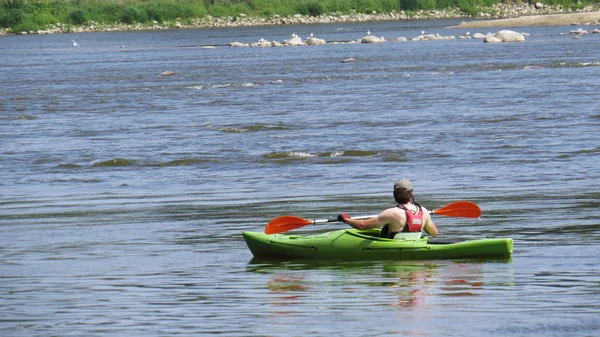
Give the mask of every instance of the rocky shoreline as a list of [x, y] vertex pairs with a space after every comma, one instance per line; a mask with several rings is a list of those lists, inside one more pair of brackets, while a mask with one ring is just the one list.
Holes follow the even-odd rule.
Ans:
[[[600, 24], [600, 18], [596, 15], [586, 16], [581, 14], [596, 12], [600, 14], [600, 4], [592, 5], [578, 11], [572, 12], [559, 6], [547, 6], [539, 2], [534, 4], [498, 4], [489, 8], [487, 13], [479, 13], [478, 17], [473, 17], [460, 11], [458, 8], [432, 11], [420, 11], [412, 13], [402, 12], [383, 13], [338, 15], [334, 14], [311, 17], [298, 14], [284, 17], [274, 15], [268, 18], [250, 17], [242, 13], [238, 16], [221, 18], [211, 17], [200, 18], [191, 23], [185, 24], [178, 21], [173, 22], [157, 23], [150, 25], [139, 24], [131, 25], [122, 24], [106, 25], [93, 22], [85, 26], [73, 26], [66, 24], [56, 24], [44, 30], [16, 33], [21, 35], [36, 34], [79, 33], [92, 32], [131, 31], [196, 28], [220, 28], [262, 26], [312, 24], [323, 24], [380, 21], [421, 20], [452, 19], [466, 19], [483, 20], [475, 23], [465, 22], [457, 27], [485, 27], [538, 25], [543, 21], [545, 25]], [[546, 20], [522, 19], [517, 25], [509, 21], [497, 23], [495, 19], [518, 19], [524, 16], [546, 17]], [[7, 29], [0, 29], [0, 35], [15, 35]], [[582, 17], [597, 18], [594, 20], [581, 22]]]

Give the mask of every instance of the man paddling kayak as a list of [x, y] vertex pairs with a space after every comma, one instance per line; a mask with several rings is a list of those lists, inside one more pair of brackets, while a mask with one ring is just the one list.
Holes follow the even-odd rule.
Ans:
[[382, 227], [381, 233], [381, 237], [392, 238], [401, 233], [419, 233], [423, 231], [427, 232], [431, 236], [437, 236], [438, 232], [437, 228], [431, 218], [430, 213], [426, 208], [419, 205], [414, 202], [414, 193], [412, 183], [406, 179], [401, 179], [395, 182], [393, 195], [395, 200], [398, 204], [396, 207], [389, 208], [383, 211], [378, 215], [374, 217], [362, 220], [354, 220], [346, 214], [339, 214], [337, 220], [348, 224], [352, 227], [358, 229], [369, 229]]

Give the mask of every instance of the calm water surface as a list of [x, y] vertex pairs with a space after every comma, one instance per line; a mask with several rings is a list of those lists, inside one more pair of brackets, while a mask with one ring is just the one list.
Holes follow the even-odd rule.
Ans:
[[[0, 334], [4, 336], [193, 336], [215, 334], [230, 336], [329, 336], [418, 335], [439, 336], [597, 336], [600, 330], [600, 273], [598, 251], [600, 240], [600, 105], [598, 98], [600, 36], [590, 34], [577, 41], [562, 35], [569, 27], [518, 28], [530, 34], [525, 43], [489, 45], [477, 40], [460, 40], [354, 45], [343, 44], [296, 48], [228, 48], [227, 42], [282, 41], [294, 33], [337, 41], [357, 40], [369, 30], [378, 36], [412, 38], [421, 31], [460, 36], [465, 30], [441, 28], [456, 22], [424, 21], [360, 24], [39, 36], [0, 37], [0, 218]], [[511, 260], [399, 262], [274, 262], [254, 260], [241, 237], [243, 230], [262, 231], [269, 220], [284, 213], [317, 219], [347, 212], [353, 215], [371, 214], [392, 205], [391, 186], [401, 176], [413, 180], [419, 203], [434, 209], [457, 200], [473, 200], [484, 210], [481, 221], [441, 217], [435, 218], [443, 238], [510, 237], [516, 241]], [[341, 228], [339, 223], [302, 228], [298, 233], [315, 233]], [[165, 71], [174, 71], [174, 76], [158, 76]], [[340, 63], [351, 56], [356, 63]]]

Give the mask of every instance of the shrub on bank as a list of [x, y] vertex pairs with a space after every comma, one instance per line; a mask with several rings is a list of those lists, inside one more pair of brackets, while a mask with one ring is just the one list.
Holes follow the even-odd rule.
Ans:
[[592, 1], [584, 0], [580, 1], [564, 0], [543, 0], [545, 1], [541, 1], [546, 5], [558, 6], [562, 6], [564, 8], [570, 8], [575, 10], [584, 8], [593, 3], [600, 3], [600, 1], [598, 0], [590, 0]]
[[86, 12], [80, 9], [76, 9], [69, 13], [69, 22], [74, 25], [82, 25], [86, 23], [87, 19]]
[[132, 24], [138, 22], [147, 22], [148, 20], [148, 16], [146, 12], [142, 7], [142, 9], [138, 9], [134, 7], [126, 7], [123, 11], [120, 21], [123, 23], [128, 24]]
[[497, 1], [491, 0], [457, 0], [457, 7], [461, 8], [461, 10], [470, 15], [475, 17], [479, 13], [484, 9], [492, 6], [497, 3]]
[[301, 14], [309, 16], [317, 16], [325, 14], [327, 10], [325, 6], [322, 2], [316, 0], [308, 2], [297, 4], [296, 11], [300, 14]]
[[19, 25], [23, 21], [24, 15], [23, 10], [16, 8], [6, 8], [0, 12], [0, 27], [13, 27]]
[[17, 9], [21, 8], [25, 5], [26, 1], [24, 0], [5, 0], [5, 2], [4, 7], [8, 9]]
[[140, 6], [148, 13], [148, 20], [153, 21], [162, 22], [172, 20], [179, 18], [185, 20], [185, 19], [198, 18], [206, 16], [206, 10], [203, 5], [201, 6], [196, 6], [191, 2], [180, 1], [176, 2], [156, 1], [146, 3], [140, 3]]

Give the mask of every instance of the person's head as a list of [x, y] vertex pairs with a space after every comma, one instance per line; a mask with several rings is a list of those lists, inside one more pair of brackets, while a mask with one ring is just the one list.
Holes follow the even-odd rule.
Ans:
[[411, 199], [413, 195], [413, 189], [412, 184], [409, 180], [405, 179], [400, 179], [395, 182], [394, 187], [394, 191], [393, 193], [395, 201], [399, 204], [403, 204], [408, 203]]

